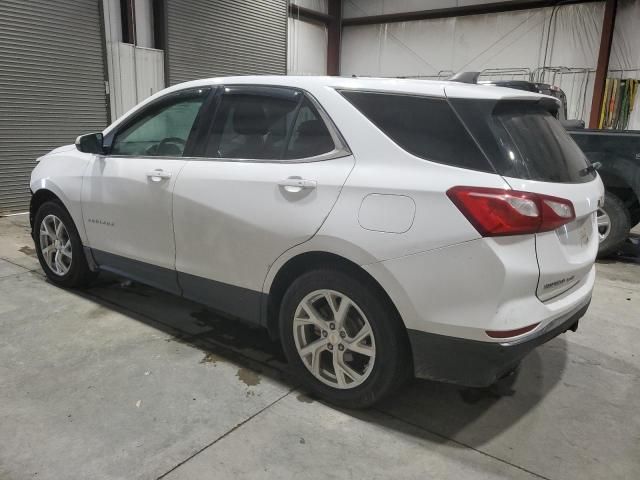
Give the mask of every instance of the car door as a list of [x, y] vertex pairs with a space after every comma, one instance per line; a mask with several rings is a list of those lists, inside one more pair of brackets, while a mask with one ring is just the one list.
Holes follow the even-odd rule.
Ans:
[[104, 138], [108, 154], [94, 156], [83, 179], [82, 200], [83, 218], [88, 239], [94, 258], [101, 268], [114, 271], [163, 289], [174, 292], [179, 292], [174, 268], [175, 248], [172, 220], [172, 194], [177, 177], [186, 162], [183, 157], [187, 154], [196, 131], [198, 115], [210, 90], [201, 88], [181, 91], [162, 97], [134, 115], [115, 131]]
[[313, 99], [299, 90], [276, 87], [233, 86], [221, 89], [215, 115], [199, 160], [190, 160], [183, 169], [174, 191], [174, 225], [176, 240], [176, 265], [180, 284], [186, 296], [245, 319], [259, 321], [262, 285], [270, 265], [286, 250], [311, 238], [320, 227], [332, 208], [354, 164], [353, 157], [327, 115]]

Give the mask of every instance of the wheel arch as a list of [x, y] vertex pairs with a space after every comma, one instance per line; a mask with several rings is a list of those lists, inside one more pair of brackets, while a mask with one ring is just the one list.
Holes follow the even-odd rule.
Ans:
[[33, 232], [35, 216], [37, 212], [41, 205], [48, 201], [58, 201], [68, 211], [69, 211], [68, 207], [65, 205], [63, 200], [57, 194], [50, 190], [46, 188], [42, 188], [33, 193], [30, 201], [29, 218], [32, 234], [33, 237]]
[[69, 214], [74, 223], [83, 244], [87, 245], [87, 238], [84, 226], [79, 200], [73, 201], [65, 195], [61, 188], [56, 184], [49, 180], [43, 180], [41, 188], [34, 191], [32, 189], [32, 195], [30, 203], [29, 216], [31, 227], [33, 231], [33, 223], [39, 207], [47, 201], [52, 200], [58, 201], [65, 209]]
[[631, 208], [638, 205], [640, 202], [640, 178], [638, 182], [633, 182], [633, 177], [627, 178], [621, 175], [619, 171], [605, 168], [601, 168], [598, 173], [606, 190], [615, 195], [622, 200], [627, 208]]
[[[385, 299], [394, 314], [404, 327], [404, 323], [397, 307], [389, 295], [379, 282], [368, 272], [358, 264], [338, 254], [317, 250], [297, 254], [286, 261], [279, 269], [275, 275], [269, 287], [265, 305], [266, 325], [271, 337], [275, 339], [279, 337], [279, 316], [282, 300], [286, 291], [293, 281], [301, 275], [309, 271], [320, 268], [330, 268], [345, 272], [366, 283], [376, 290], [381, 297]], [[407, 344], [410, 349], [407, 336]]]

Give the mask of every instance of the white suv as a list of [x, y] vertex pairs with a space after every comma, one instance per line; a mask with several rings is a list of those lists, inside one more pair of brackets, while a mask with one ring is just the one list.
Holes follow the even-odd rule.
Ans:
[[197, 301], [236, 318], [264, 326], [281, 341], [291, 367], [309, 389], [321, 397], [352, 408], [371, 405], [411, 376], [486, 387], [515, 368], [520, 360], [536, 346], [575, 326], [588, 307], [594, 282], [598, 238], [595, 213], [604, 193], [599, 177], [555, 118], [558, 102], [551, 97], [495, 87], [426, 81], [324, 77], [246, 77], [199, 80], [171, 87], [146, 100], [101, 133], [81, 136], [74, 145], [59, 148], [41, 158], [31, 177], [33, 236], [42, 267], [51, 281], [65, 287], [84, 285], [97, 270], [109, 271]]

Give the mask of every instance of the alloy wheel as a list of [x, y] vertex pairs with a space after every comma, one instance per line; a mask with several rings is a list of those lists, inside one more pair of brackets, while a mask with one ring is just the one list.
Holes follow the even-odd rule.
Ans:
[[333, 290], [324, 289], [314, 291], [305, 296], [296, 309], [293, 324], [294, 339], [297, 351], [304, 365], [316, 379], [329, 386], [340, 389], [351, 389], [363, 383], [370, 375], [376, 359], [376, 347], [372, 328], [366, 316], [353, 300], [344, 294]]
[[611, 220], [608, 214], [600, 207], [597, 212], [597, 225], [599, 237], [599, 241], [602, 242], [608, 237], [611, 231]]
[[63, 276], [68, 273], [72, 263], [72, 249], [70, 236], [64, 224], [60, 218], [53, 214], [49, 214], [42, 220], [39, 231], [40, 247], [42, 255], [46, 264], [53, 273], [59, 276]]

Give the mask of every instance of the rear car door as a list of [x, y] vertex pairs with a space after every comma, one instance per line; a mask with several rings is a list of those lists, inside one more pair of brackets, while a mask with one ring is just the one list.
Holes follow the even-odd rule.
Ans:
[[183, 169], [174, 191], [174, 225], [176, 241], [176, 267], [184, 295], [245, 319], [257, 321], [259, 317], [262, 285], [270, 265], [286, 250], [311, 238], [320, 227], [332, 208], [355, 162], [344, 142], [328, 117], [313, 99], [299, 90], [281, 87], [243, 86], [228, 86], [221, 90], [208, 136], [203, 141], [199, 159], [190, 160]]
[[186, 162], [184, 156], [190, 147], [190, 139], [194, 134], [198, 116], [210, 89], [199, 88], [170, 94], [153, 102], [104, 138], [108, 154], [94, 156], [83, 179], [82, 200], [83, 217], [87, 235], [95, 260], [102, 268], [122, 273], [160, 288], [174, 292], [179, 292], [174, 268], [175, 248], [172, 220], [172, 194], [176, 179]]
[[553, 196], [570, 201], [573, 206], [575, 219], [557, 229], [536, 234], [536, 251], [540, 274], [537, 290], [538, 299], [548, 301], [576, 288], [585, 281], [592, 271], [599, 244], [596, 215], [598, 205], [604, 194], [602, 183], [584, 155], [562, 126], [554, 117], [555, 102], [550, 99], [486, 101], [451, 100], [453, 104], [491, 160], [495, 168], [514, 190]]

